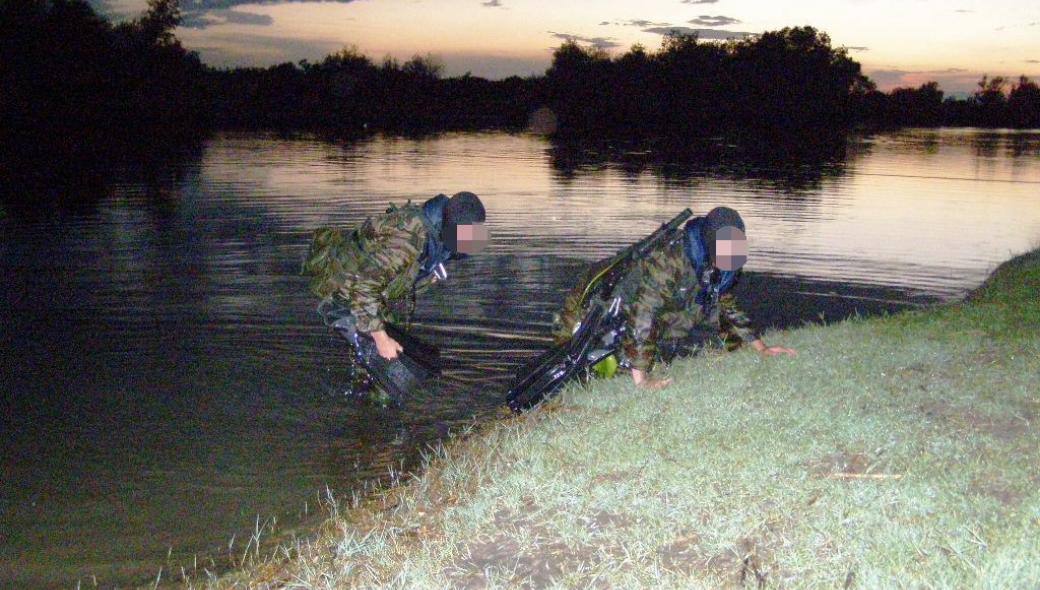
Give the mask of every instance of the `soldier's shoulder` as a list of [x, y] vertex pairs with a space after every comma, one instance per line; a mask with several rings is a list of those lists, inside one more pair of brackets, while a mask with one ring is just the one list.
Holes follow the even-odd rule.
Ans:
[[409, 202], [402, 206], [391, 204], [383, 214], [368, 219], [365, 224], [369, 226], [377, 233], [395, 233], [400, 232], [413, 233], [420, 230], [425, 231], [422, 216], [422, 209]]
[[667, 283], [678, 279], [684, 271], [688, 270], [692, 271], [692, 266], [687, 263], [684, 253], [680, 244], [678, 248], [672, 245], [667, 245], [656, 249], [641, 263], [642, 279], [657, 283]]
[[654, 249], [646, 258], [648, 264], [652, 266], [672, 266], [686, 263], [686, 255], [681, 240], [676, 241], [669, 240]]
[[364, 241], [379, 241], [385, 247], [396, 249], [411, 250], [422, 249], [427, 239], [427, 231], [422, 218], [422, 211], [417, 207], [407, 204], [401, 207], [391, 206], [384, 214], [371, 218], [365, 222], [360, 233], [360, 238]]

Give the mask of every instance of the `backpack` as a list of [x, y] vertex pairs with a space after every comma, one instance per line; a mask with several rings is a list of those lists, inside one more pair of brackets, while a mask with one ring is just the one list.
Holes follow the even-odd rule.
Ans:
[[325, 299], [332, 296], [344, 284], [347, 274], [343, 262], [343, 256], [350, 240], [341, 229], [330, 227], [323, 227], [315, 231], [307, 254], [302, 264], [301, 275], [310, 277], [309, 287], [310, 291], [320, 298]]
[[333, 227], [323, 227], [315, 230], [308, 252], [302, 263], [301, 275], [312, 277], [309, 284], [310, 291], [323, 300], [329, 298], [343, 287], [351, 273], [356, 273], [366, 255], [365, 252], [371, 249], [369, 242], [377, 235], [378, 227], [396, 227], [403, 230], [415, 214], [414, 207], [410, 202], [402, 207], [391, 205], [379, 219], [368, 218], [357, 228], [344, 230]]

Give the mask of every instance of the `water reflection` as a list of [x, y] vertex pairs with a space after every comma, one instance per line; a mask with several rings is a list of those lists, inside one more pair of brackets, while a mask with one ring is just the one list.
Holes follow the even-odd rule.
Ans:
[[556, 141], [549, 150], [550, 162], [558, 181], [567, 182], [592, 174], [618, 171], [625, 179], [636, 182], [641, 175], [650, 174], [667, 183], [679, 186], [724, 178], [736, 181], [754, 181], [761, 187], [789, 194], [819, 189], [821, 180], [839, 178], [847, 173], [846, 163], [864, 155], [871, 145], [850, 138], [843, 134], [838, 136], [805, 138], [797, 142], [786, 140], [767, 141], [760, 137], [734, 140], [719, 138], [696, 139], [683, 143], [652, 141], [629, 143], [592, 144], [588, 142]]
[[[718, 143], [679, 148], [659, 145], [596, 147], [555, 144], [520, 134], [460, 134], [421, 139], [368, 138], [342, 144], [241, 133], [217, 137], [195, 152], [150, 169], [128, 165], [109, 172], [85, 209], [54, 208], [45, 215], [0, 217], [0, 267], [4, 280], [1, 332], [17, 336], [0, 341], [0, 382], [3, 395], [0, 500], [0, 587], [68, 586], [95, 573], [104, 584], [153, 579], [159, 567], [189, 563], [196, 552], [220, 562], [229, 539], [273, 517], [290, 527], [326, 488], [347, 491], [395, 466], [416, 464], [423, 445], [496, 409], [511, 369], [545, 344], [552, 313], [582, 266], [636, 239], [686, 206], [700, 213], [723, 203], [739, 210], [748, 224], [751, 253], [745, 305], [761, 326], [779, 326], [960, 296], [1009, 254], [1034, 246], [1040, 234], [1038, 134], [940, 130], [857, 137], [818, 155], [748, 157], [747, 149]], [[419, 302], [416, 330], [441, 347], [453, 368], [428, 392], [394, 413], [359, 405], [343, 397], [343, 348], [321, 328], [298, 268], [311, 230], [326, 223], [351, 225], [395, 202], [472, 189], [486, 202], [493, 241], [486, 253], [452, 266], [450, 279]]]
[[96, 211], [99, 204], [119, 189], [113, 183], [135, 184], [148, 195], [159, 200], [173, 187], [185, 182], [202, 159], [204, 146], [200, 141], [192, 139], [162, 144], [99, 144], [92, 150], [76, 149], [72, 146], [61, 146], [62, 153], [40, 152], [44, 150], [60, 149], [53, 146], [22, 146], [15, 150], [7, 150], [0, 158], [0, 210], [17, 217], [28, 219], [60, 215], [67, 212], [76, 215], [88, 215]]

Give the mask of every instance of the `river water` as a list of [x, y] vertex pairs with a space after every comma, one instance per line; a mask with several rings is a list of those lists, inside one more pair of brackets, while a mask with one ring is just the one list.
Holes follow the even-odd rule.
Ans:
[[[145, 170], [125, 165], [104, 178], [102, 195], [77, 206], [27, 214], [0, 212], [0, 257], [4, 311], [0, 319], [0, 427], [0, 587], [124, 586], [180, 578], [180, 566], [197, 578], [240, 557], [257, 526], [271, 539], [312, 522], [327, 491], [342, 498], [396, 469], [413, 469], [427, 445], [496, 413], [512, 370], [546, 344], [551, 315], [582, 266], [636, 240], [687, 206], [700, 214], [719, 204], [738, 208], [748, 225], [750, 257], [740, 299], [762, 326], [784, 326], [956, 299], [978, 285], [997, 264], [1040, 243], [1040, 133], [969, 130], [907, 130], [853, 139], [814, 157], [752, 157], [725, 143], [685, 152], [616, 146], [561, 146], [528, 134], [451, 134], [422, 139], [375, 138], [346, 144], [257, 134], [222, 134], [174, 162]], [[419, 302], [416, 331], [440, 347], [452, 366], [442, 381], [398, 411], [372, 407], [345, 396], [344, 349], [322, 328], [298, 270], [311, 231], [324, 224], [353, 225], [388, 205], [463, 190], [477, 192], [487, 205], [492, 244], [484, 254], [451, 265], [448, 278]]]

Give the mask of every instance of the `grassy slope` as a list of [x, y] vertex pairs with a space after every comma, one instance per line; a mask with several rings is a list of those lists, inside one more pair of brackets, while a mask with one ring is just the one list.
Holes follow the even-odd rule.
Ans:
[[526, 416], [493, 424], [437, 453], [424, 474], [332, 519], [319, 541], [287, 550], [292, 559], [256, 567], [247, 577], [226, 577], [219, 585], [282, 586], [324, 588], [358, 586], [447, 587], [514, 587], [525, 580], [533, 586], [600, 587], [1038, 587], [1040, 578], [1040, 250], [1005, 265], [968, 302], [894, 316], [809, 327], [769, 336], [768, 341], [799, 349], [799, 358], [762, 359], [750, 352], [707, 356], [678, 363], [666, 370], [679, 384], [661, 392], [642, 392], [624, 378], [566, 392], [561, 403]]

